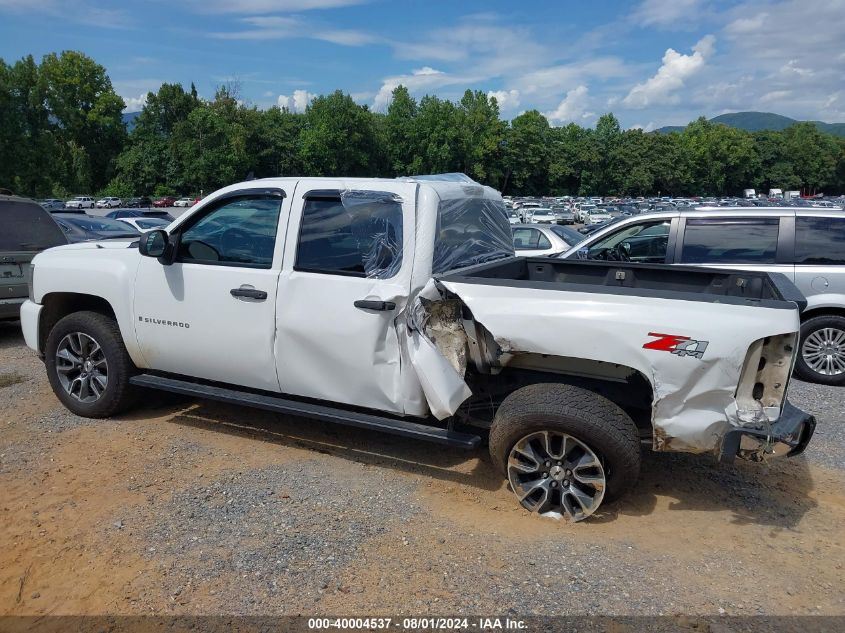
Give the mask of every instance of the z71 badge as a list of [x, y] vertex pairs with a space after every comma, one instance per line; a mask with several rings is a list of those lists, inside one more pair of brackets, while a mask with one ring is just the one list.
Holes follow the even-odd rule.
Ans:
[[649, 349], [668, 352], [680, 356], [692, 356], [698, 359], [702, 358], [709, 342], [701, 340], [695, 340], [685, 336], [673, 335], [650, 332], [647, 336], [658, 337], [656, 340], [648, 342], [643, 345], [643, 349]]

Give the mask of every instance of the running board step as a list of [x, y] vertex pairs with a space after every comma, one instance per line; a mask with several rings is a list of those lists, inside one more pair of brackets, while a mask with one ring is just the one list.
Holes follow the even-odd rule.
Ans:
[[190, 396], [252, 407], [280, 413], [299, 416], [397, 435], [467, 449], [477, 448], [481, 441], [479, 436], [392, 418], [334, 408], [328, 406], [297, 401], [277, 396], [264, 395], [227, 388], [207, 385], [149, 374], [142, 374], [130, 378], [130, 383], [136, 386], [172, 392]]

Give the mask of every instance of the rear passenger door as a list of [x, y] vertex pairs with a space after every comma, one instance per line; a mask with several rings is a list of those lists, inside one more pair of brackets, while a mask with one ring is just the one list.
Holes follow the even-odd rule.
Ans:
[[301, 181], [293, 198], [282, 271], [278, 287], [276, 355], [279, 382], [283, 393], [399, 413], [404, 413], [400, 350], [395, 320], [407, 304], [414, 258], [414, 216], [416, 185], [405, 183], [379, 183], [379, 191], [351, 192], [343, 181], [325, 180], [316, 185]]
[[678, 237], [675, 247], [675, 263], [683, 265], [699, 265], [717, 268], [783, 273], [793, 282], [795, 277], [790, 250], [794, 223], [791, 216], [769, 216], [729, 217], [697, 216], [681, 218]]

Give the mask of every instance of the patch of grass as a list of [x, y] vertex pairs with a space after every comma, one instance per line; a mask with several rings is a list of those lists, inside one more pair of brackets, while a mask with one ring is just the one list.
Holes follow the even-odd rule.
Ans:
[[0, 388], [8, 387], [25, 381], [26, 379], [24, 376], [16, 373], [0, 373]]

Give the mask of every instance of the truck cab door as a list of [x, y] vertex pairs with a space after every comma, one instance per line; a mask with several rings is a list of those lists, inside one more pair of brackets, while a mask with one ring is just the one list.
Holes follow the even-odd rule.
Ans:
[[279, 391], [274, 355], [276, 294], [282, 259], [283, 238], [276, 239], [280, 229], [283, 233], [290, 204], [280, 189], [250, 189], [230, 192], [207, 203], [170, 231], [170, 242], [176, 250], [174, 263], [165, 266], [153, 257], [142, 257], [136, 277], [133, 311], [138, 345], [148, 367], [156, 370], [265, 390]]
[[276, 317], [277, 337], [275, 344], [280, 387], [283, 393], [398, 413], [406, 413], [407, 370], [403, 380], [401, 353], [396, 321], [407, 305], [414, 259], [414, 212], [416, 185], [405, 183], [378, 183], [378, 191], [349, 191], [344, 181], [322, 180], [311, 184], [300, 182], [293, 197], [282, 272], [280, 276]]

